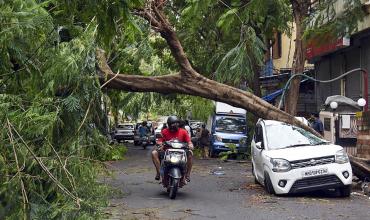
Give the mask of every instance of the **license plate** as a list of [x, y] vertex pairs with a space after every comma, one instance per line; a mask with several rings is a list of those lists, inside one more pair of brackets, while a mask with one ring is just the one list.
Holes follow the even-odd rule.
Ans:
[[315, 176], [324, 175], [328, 173], [328, 169], [326, 168], [320, 168], [322, 169], [311, 170], [302, 172], [302, 173], [304, 177], [308, 177]]

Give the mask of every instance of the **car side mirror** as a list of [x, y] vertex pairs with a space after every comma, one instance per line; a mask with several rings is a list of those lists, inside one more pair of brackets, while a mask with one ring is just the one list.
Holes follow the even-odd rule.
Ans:
[[263, 142], [257, 142], [256, 145], [257, 148], [262, 150], [263, 148], [264, 150], [262, 143]]

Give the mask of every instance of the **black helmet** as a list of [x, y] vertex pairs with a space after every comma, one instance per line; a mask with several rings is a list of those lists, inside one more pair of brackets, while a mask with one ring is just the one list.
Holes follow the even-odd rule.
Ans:
[[167, 118], [167, 125], [169, 126], [173, 124], [174, 123], [179, 122], [178, 118], [175, 116], [171, 116]]

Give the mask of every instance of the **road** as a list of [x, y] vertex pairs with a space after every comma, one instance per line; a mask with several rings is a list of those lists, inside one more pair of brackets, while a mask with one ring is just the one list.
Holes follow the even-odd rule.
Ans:
[[[282, 219], [286, 220], [291, 219], [349, 219], [364, 220], [370, 218], [370, 199], [362, 194], [359, 187], [354, 184], [354, 191], [350, 198], [337, 198], [333, 192], [321, 192], [299, 195], [279, 197], [268, 195], [260, 185], [254, 183], [251, 173], [250, 162], [239, 163], [234, 161], [222, 162], [217, 159], [203, 160], [195, 159], [191, 182], [179, 191], [176, 200], [170, 200], [165, 191], [158, 182], [154, 180], [154, 169], [150, 157], [150, 149], [145, 150], [127, 143], [129, 149], [126, 160], [110, 163], [111, 169], [115, 170], [114, 178], [105, 180], [112, 186], [120, 191], [110, 200], [109, 215], [109, 219], [184, 219], [188, 220], [197, 219], [247, 219], [266, 220], [271, 219], [275, 220]], [[226, 175], [215, 175], [210, 172], [221, 166]]]

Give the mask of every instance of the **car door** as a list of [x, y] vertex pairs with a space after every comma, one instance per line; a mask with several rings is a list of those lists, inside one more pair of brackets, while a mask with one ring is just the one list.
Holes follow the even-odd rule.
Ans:
[[262, 124], [257, 124], [255, 131], [254, 137], [252, 141], [252, 149], [255, 173], [255, 174], [259, 180], [263, 179], [263, 160], [262, 155], [263, 157], [264, 143]]

